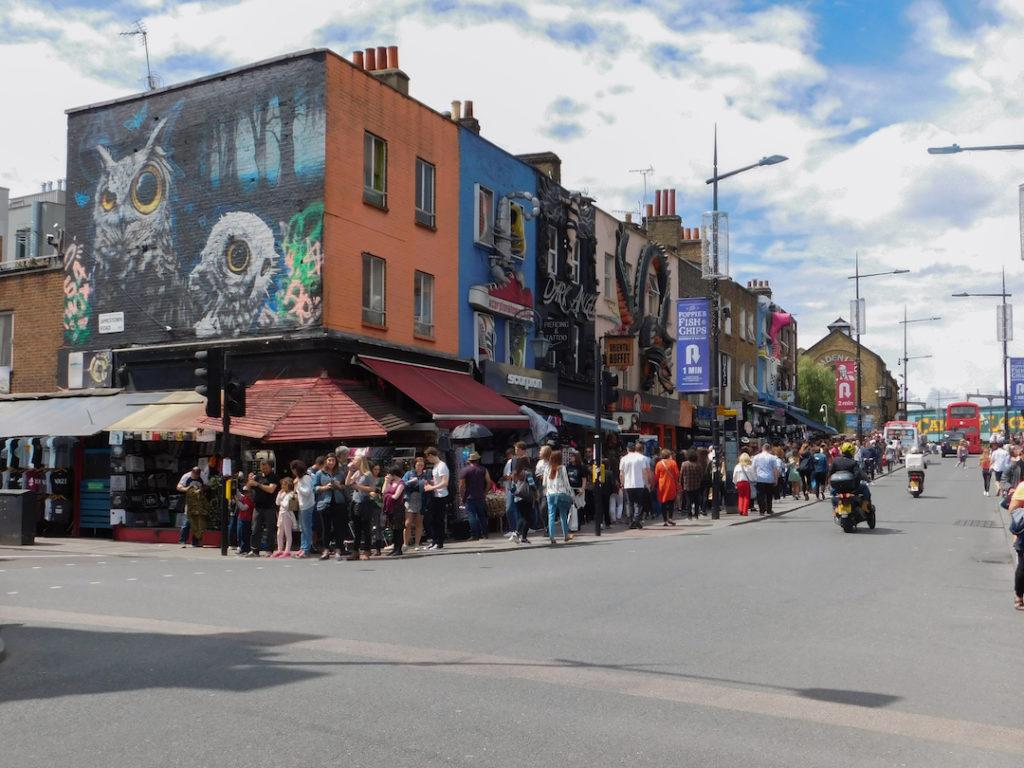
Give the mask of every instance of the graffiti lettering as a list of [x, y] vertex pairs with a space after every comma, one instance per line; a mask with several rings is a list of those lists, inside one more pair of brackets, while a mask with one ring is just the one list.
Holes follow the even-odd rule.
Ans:
[[557, 304], [564, 314], [579, 317], [584, 317], [589, 320], [594, 319], [597, 294], [585, 291], [581, 285], [569, 283], [552, 277], [548, 277], [543, 288], [542, 301], [546, 304]]

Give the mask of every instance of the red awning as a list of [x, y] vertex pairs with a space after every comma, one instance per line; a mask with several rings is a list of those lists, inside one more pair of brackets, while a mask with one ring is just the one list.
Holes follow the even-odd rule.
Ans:
[[448, 428], [471, 421], [492, 428], [524, 429], [529, 427], [529, 421], [519, 410], [517, 405], [477, 381], [466, 373], [360, 355], [359, 360], [374, 373], [395, 387], [429, 413], [438, 426]]
[[[246, 391], [246, 416], [231, 418], [231, 433], [270, 442], [317, 442], [341, 439], [374, 438], [384, 437], [387, 433], [384, 427], [353, 401], [344, 390], [349, 382], [322, 377], [289, 379], [262, 379], [251, 384]], [[200, 426], [220, 431], [222, 421], [204, 416], [200, 421]]]

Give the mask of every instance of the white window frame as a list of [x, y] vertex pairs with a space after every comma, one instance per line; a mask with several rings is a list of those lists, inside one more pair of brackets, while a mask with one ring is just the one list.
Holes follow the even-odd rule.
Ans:
[[[364, 201], [382, 208], [387, 208], [387, 182], [388, 150], [387, 141], [381, 137], [368, 131], [364, 131], [364, 186], [363, 197]], [[379, 142], [383, 147], [383, 157], [382, 190], [373, 186], [373, 180], [377, 174], [374, 145]]]
[[[731, 336], [733, 327], [732, 308], [731, 301], [724, 299], [721, 302], [722, 330], [726, 335]], [[728, 310], [728, 316], [726, 316], [725, 310]]]
[[567, 270], [567, 280], [575, 284], [580, 282], [580, 258], [579, 254], [580, 246], [580, 241], [574, 238], [572, 247], [568, 251], [566, 260]]
[[[415, 218], [416, 222], [432, 228], [436, 227], [436, 166], [421, 157], [416, 157], [415, 170]], [[429, 189], [426, 188], [427, 170], [429, 171]], [[425, 169], [422, 180], [420, 172], [421, 167]]]
[[741, 339], [746, 340], [747, 336], [746, 324], [747, 316], [747, 311], [744, 307], [740, 309], [739, 326], [739, 335]]
[[[377, 327], [387, 327], [387, 315], [386, 311], [387, 305], [386, 295], [387, 283], [387, 264], [386, 260], [373, 254], [363, 252], [363, 273], [362, 277], [363, 293], [362, 322]], [[380, 279], [380, 307], [367, 306], [367, 287], [369, 278], [369, 294], [372, 303], [373, 287], [375, 276], [375, 268], [379, 263]]]
[[606, 252], [604, 255], [604, 291], [606, 301], [610, 304], [615, 304], [617, 299], [617, 292], [615, 288], [615, 255]]
[[26, 228], [17, 229], [14, 234], [14, 259], [19, 260], [28, 258], [32, 256], [31, 250], [32, 232], [31, 228]]
[[656, 272], [652, 269], [648, 274], [646, 280], [646, 294], [647, 304], [646, 311], [648, 315], [658, 317], [662, 299], [660, 288], [658, 285], [658, 277]]
[[556, 226], [549, 224], [547, 227], [547, 239], [546, 270], [547, 274], [553, 277], [557, 276], [558, 256], [558, 230]]
[[[494, 191], [480, 184], [474, 184], [474, 241], [479, 244], [493, 246], [494, 210]], [[481, 211], [485, 208], [486, 218], [481, 226]]]
[[751, 343], [756, 345], [757, 339], [755, 326], [756, 316], [756, 312], [749, 312], [747, 319], [747, 331], [748, 339]]
[[[434, 339], [434, 290], [436, 283], [435, 276], [417, 269], [414, 273], [414, 335]], [[424, 306], [424, 286], [429, 286], [427, 293], [427, 306]], [[422, 314], [425, 309], [428, 314]]]
[[13, 368], [13, 346], [14, 324], [14, 311], [0, 312], [0, 366], [5, 366]]

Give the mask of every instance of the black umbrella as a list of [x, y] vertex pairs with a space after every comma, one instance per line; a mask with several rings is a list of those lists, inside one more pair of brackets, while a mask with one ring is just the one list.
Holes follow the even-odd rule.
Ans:
[[466, 441], [484, 438], [492, 436], [492, 432], [484, 426], [472, 422], [468, 422], [453, 429], [450, 436], [454, 440], [461, 440]]

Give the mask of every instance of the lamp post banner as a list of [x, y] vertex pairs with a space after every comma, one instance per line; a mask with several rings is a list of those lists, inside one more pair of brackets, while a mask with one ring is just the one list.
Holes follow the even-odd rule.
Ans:
[[676, 388], [678, 392], [686, 393], [705, 392], [710, 389], [710, 373], [711, 357], [709, 349], [710, 345], [710, 300], [705, 298], [685, 298], [677, 300], [677, 339], [676, 362], [677, 369]]
[[834, 364], [836, 387], [836, 411], [844, 413], [855, 413], [857, 409], [856, 404], [857, 398], [856, 394], [857, 380], [857, 361], [853, 359], [837, 359]]
[[1020, 357], [1009, 357], [1010, 374], [1011, 406], [1014, 409], [1024, 409], [1024, 358]]

